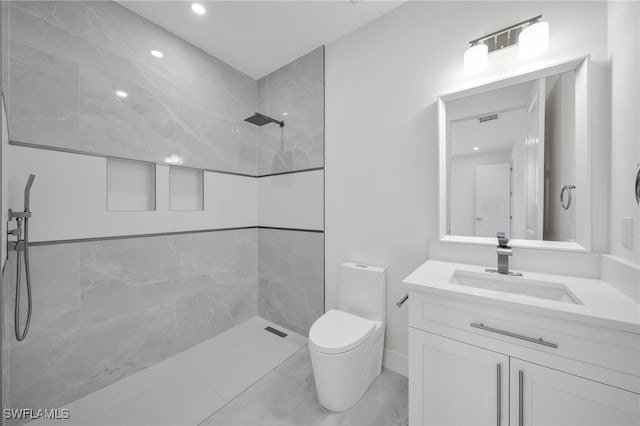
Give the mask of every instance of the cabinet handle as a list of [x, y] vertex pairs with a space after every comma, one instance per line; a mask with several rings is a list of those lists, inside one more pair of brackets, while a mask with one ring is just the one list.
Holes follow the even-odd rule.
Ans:
[[518, 426], [524, 426], [524, 414], [523, 410], [524, 400], [523, 394], [524, 384], [524, 371], [520, 369], [519, 374], [519, 415]]
[[553, 348], [558, 348], [557, 344], [546, 341], [541, 338], [534, 338], [521, 335], [514, 333], [485, 326], [483, 323], [470, 323], [470, 327], [478, 328], [487, 331], [500, 334], [511, 337], [523, 340]]
[[406, 294], [396, 303], [397, 307], [400, 307], [408, 300], [409, 296], [410, 295]]
[[497, 426], [501, 426], [501, 396], [502, 392], [501, 387], [501, 365], [499, 362], [497, 365], [497, 423], [496, 421]]

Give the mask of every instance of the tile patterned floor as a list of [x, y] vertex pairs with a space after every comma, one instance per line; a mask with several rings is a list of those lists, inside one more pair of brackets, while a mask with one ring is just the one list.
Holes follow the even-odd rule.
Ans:
[[280, 425], [303, 426], [319, 425], [400, 426], [408, 424], [408, 379], [386, 368], [374, 381], [361, 400], [351, 409], [342, 413], [335, 413], [322, 408], [317, 399], [308, 347], [304, 346], [275, 369], [199, 425], [201, 426], [240, 425], [246, 426], [257, 425]]

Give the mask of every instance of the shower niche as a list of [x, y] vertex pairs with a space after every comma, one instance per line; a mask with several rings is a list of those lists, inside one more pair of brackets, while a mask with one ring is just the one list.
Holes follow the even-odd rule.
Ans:
[[156, 178], [155, 163], [109, 157], [107, 159], [107, 211], [156, 211]]
[[204, 208], [204, 174], [202, 169], [176, 166], [169, 166], [169, 207], [171, 211], [202, 211]]

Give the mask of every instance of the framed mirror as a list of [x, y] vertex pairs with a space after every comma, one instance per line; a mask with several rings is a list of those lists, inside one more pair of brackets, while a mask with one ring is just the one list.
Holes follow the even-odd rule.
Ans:
[[591, 213], [589, 99], [589, 56], [503, 79], [438, 97], [440, 206], [440, 236], [442, 241], [485, 244], [496, 244], [496, 232], [505, 232], [514, 247], [541, 248], [580, 251], [591, 251]]

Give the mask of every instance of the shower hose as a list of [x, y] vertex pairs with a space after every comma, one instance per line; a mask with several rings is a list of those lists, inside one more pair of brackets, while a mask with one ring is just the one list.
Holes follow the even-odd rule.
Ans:
[[24, 220], [24, 236], [23, 245], [27, 295], [27, 318], [23, 331], [20, 330], [20, 310], [21, 288], [20, 284], [21, 278], [21, 257], [22, 251], [19, 247], [16, 251], [17, 255], [16, 289], [15, 300], [15, 326], [14, 328], [17, 341], [23, 341], [27, 335], [30, 324], [32, 312], [32, 301], [31, 282], [29, 262], [28, 243], [28, 216]]

